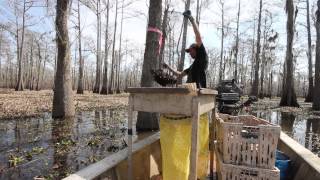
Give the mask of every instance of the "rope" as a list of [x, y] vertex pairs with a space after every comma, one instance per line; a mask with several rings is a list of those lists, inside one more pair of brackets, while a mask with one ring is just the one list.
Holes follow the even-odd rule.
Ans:
[[163, 35], [162, 31], [157, 28], [152, 27], [148, 27], [147, 31], [150, 32], [154, 32], [159, 34], [159, 38], [158, 42], [159, 40], [158, 44], [159, 43], [158, 51], [158, 55], [160, 55], [160, 53], [162, 45], [162, 41]]

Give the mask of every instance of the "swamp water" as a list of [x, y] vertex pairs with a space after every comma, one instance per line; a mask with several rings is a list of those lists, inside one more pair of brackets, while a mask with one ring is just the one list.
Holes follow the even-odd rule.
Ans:
[[282, 108], [279, 108], [279, 100], [272, 99], [274, 100], [266, 100], [265, 102], [254, 104], [251, 110], [245, 114], [251, 114], [258, 117], [262, 118], [272, 123], [281, 125], [281, 130], [305, 147], [311, 151], [319, 157], [320, 157], [320, 118], [319, 113], [313, 112], [311, 111], [312, 103], [305, 103], [302, 98], [299, 100], [300, 108], [299, 109], [295, 108], [290, 108], [286, 107]]
[[0, 179], [32, 179], [35, 177], [50, 179], [61, 179], [69, 174], [85, 167], [107, 156], [111, 153], [118, 151], [126, 146], [124, 139], [127, 130], [126, 126], [127, 114], [125, 109], [109, 109], [109, 110], [78, 112], [74, 118], [66, 120], [52, 120], [51, 115], [49, 113], [40, 118], [31, 118], [11, 120], [0, 120]]
[[270, 122], [275, 124], [279, 124], [281, 126], [281, 130], [298, 142], [314, 153], [320, 157], [320, 117], [313, 117], [309, 115], [304, 113], [300, 114], [289, 112], [282, 112], [278, 110], [259, 110], [251, 113], [251, 114], [261, 118], [265, 119]]
[[[0, 179], [32, 179], [35, 177], [50, 179], [60, 179], [89, 165], [125, 147], [127, 112], [125, 108], [113, 109], [96, 111], [78, 112], [75, 117], [66, 121], [53, 121], [49, 113], [40, 118], [32, 118], [8, 120], [0, 120]], [[268, 109], [258, 107], [249, 113], [267, 120], [281, 126], [283, 131], [316, 154], [320, 157], [320, 118], [311, 117], [307, 111], [299, 113], [281, 112], [278, 108]]]

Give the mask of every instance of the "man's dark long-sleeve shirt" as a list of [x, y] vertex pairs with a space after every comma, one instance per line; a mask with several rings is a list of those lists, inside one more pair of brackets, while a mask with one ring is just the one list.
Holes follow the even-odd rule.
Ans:
[[194, 61], [190, 67], [184, 70], [184, 71], [187, 75], [187, 83], [195, 83], [197, 84], [197, 88], [206, 88], [206, 74], [205, 72], [207, 68], [208, 64], [208, 57], [204, 46], [201, 43], [200, 47], [196, 48], [196, 56]]

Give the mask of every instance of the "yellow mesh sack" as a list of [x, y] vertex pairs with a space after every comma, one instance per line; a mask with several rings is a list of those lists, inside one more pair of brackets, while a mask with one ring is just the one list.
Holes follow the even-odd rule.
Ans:
[[[190, 158], [191, 144], [191, 118], [180, 120], [174, 120], [168, 119], [164, 116], [161, 116], [160, 121], [160, 139], [162, 155], [163, 180], [187, 180], [189, 175]], [[205, 179], [207, 175], [209, 155], [209, 127], [208, 114], [204, 114], [200, 116], [199, 129], [198, 160], [197, 177], [201, 179]]]

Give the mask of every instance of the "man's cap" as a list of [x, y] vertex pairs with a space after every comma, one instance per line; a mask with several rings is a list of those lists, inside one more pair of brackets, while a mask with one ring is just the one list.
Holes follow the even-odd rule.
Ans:
[[189, 53], [192, 48], [197, 48], [197, 44], [195, 43], [194, 43], [189, 46], [190, 47], [184, 50], [188, 53]]

